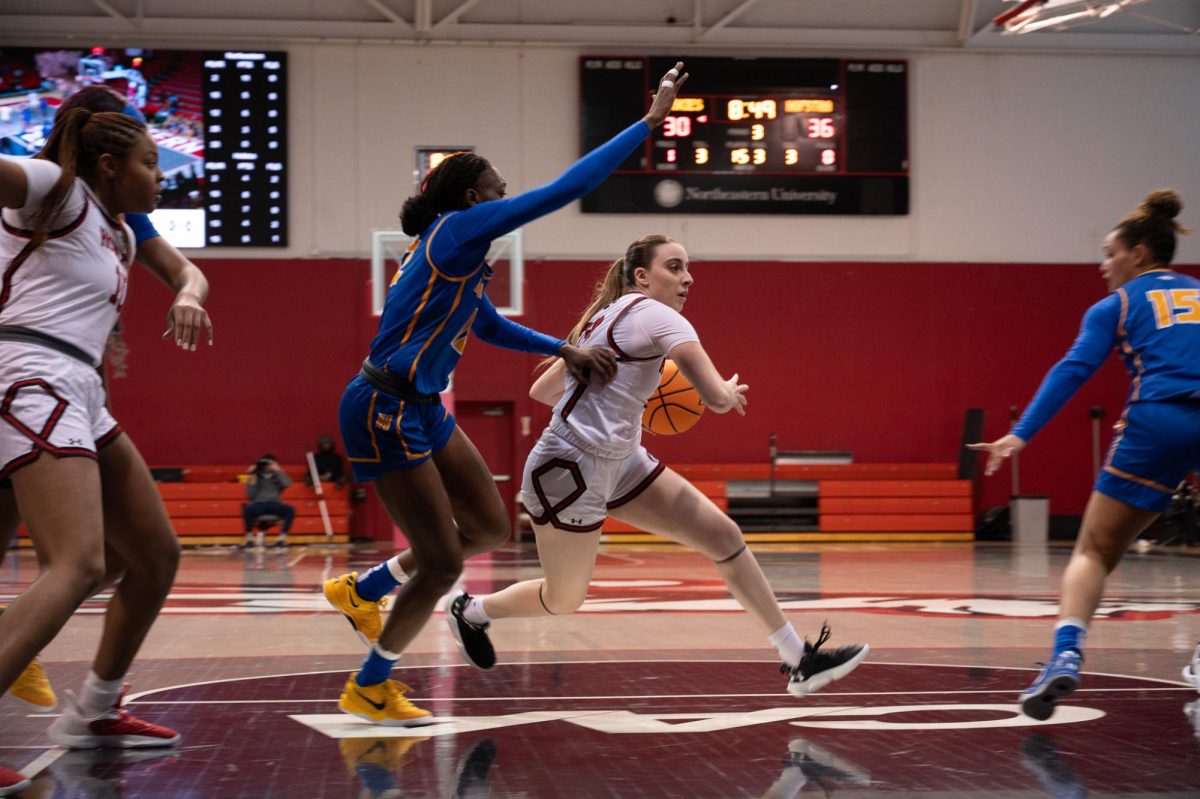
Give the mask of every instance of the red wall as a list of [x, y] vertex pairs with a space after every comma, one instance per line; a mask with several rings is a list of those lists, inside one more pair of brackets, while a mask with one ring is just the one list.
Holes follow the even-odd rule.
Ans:
[[200, 262], [211, 284], [208, 308], [215, 330], [215, 345], [202, 344], [195, 352], [183, 352], [161, 339], [171, 295], [144, 271], [135, 269], [122, 322], [128, 353], [125, 378], [110, 379], [112, 406], [117, 418], [152, 465], [205, 464], [250, 464], [264, 452], [273, 452], [285, 462], [302, 462], [304, 452], [315, 447], [317, 435], [337, 432], [337, 404], [343, 388], [364, 356], [374, 323], [369, 317], [366, 262], [348, 260], [225, 260]]
[[[1084, 310], [1105, 292], [1095, 265], [705, 262], [692, 263], [696, 282], [686, 310], [722, 374], [738, 371], [751, 388], [748, 416], [709, 416], [687, 436], [649, 439], [649, 447], [667, 462], [764, 461], [769, 434], [776, 433], [781, 449], [850, 450], [861, 463], [955, 461], [965, 408], [985, 408], [988, 438], [1007, 431], [1009, 405], [1024, 406], [1046, 370], [1069, 346]], [[213, 288], [209, 308], [216, 326], [216, 346], [193, 353], [178, 352], [158, 339], [169, 296], [142, 273], [135, 278], [124, 323], [130, 350], [127, 377], [111, 382], [115, 412], [152, 464], [247, 463], [268, 449], [287, 461], [297, 461], [320, 433], [336, 430], [336, 405], [342, 389], [364, 355], [376, 322], [368, 317], [368, 263], [356, 260], [227, 260], [202, 262]], [[1050, 495], [1052, 514], [1080, 513], [1092, 480], [1089, 406], [1104, 406], [1103, 446], [1123, 404], [1129, 381], [1113, 358], [1043, 432], [1021, 458], [1021, 491]], [[523, 459], [549, 415], [533, 405], [525, 395], [538, 357], [498, 350], [474, 340], [468, 347], [454, 379], [458, 399], [514, 402], [516, 416], [533, 415], [533, 435], [517, 439], [516, 458]], [[526, 324], [563, 335], [576, 319], [605, 265], [585, 262], [527, 262]], [[1003, 504], [1011, 489], [1007, 471], [980, 484], [980, 506]]]

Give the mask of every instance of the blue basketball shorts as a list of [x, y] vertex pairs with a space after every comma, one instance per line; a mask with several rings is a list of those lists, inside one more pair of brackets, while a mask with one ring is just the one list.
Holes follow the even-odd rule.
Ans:
[[1115, 426], [1116, 433], [1110, 446], [1108, 457], [1094, 488], [1101, 493], [1142, 510], [1162, 513], [1169, 505], [1172, 495], [1187, 473], [1200, 468], [1200, 400], [1135, 402], [1129, 405], [1122, 418]]
[[397, 398], [372, 387], [359, 374], [350, 381], [339, 404], [339, 422], [346, 453], [357, 482], [369, 482], [389, 472], [413, 468], [427, 461], [446, 446], [456, 426], [456, 420], [442, 404], [419, 404]]

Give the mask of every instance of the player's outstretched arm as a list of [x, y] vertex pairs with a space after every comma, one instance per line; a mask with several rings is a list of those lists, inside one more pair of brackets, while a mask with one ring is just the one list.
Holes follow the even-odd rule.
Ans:
[[734, 409], [741, 415], [745, 415], [746, 395], [748, 385], [739, 383], [739, 375], [735, 374], [727, 380], [722, 377], [699, 342], [692, 341], [678, 344], [668, 355], [699, 394], [705, 406], [720, 415]]
[[194, 352], [201, 337], [206, 333], [209, 346], [213, 343], [213, 332], [211, 320], [203, 305], [208, 295], [208, 282], [201, 270], [175, 247], [160, 236], [141, 242], [137, 249], [137, 260], [177, 295], [167, 314], [167, 328], [162, 338], [173, 338], [176, 346]]
[[975, 451], [988, 452], [985, 468], [985, 476], [991, 476], [998, 470], [1004, 461], [1024, 448], [1027, 443], [1022, 439], [1010, 433], [990, 443], [976, 443], [967, 445], [968, 449]]
[[510, 198], [476, 204], [449, 223], [450, 238], [460, 245], [491, 241], [495, 238], [562, 207], [594, 190], [646, 137], [652, 128], [662, 123], [671, 110], [678, 92], [689, 76], [682, 71], [683, 61], [678, 63], [661, 78], [649, 110], [643, 118], [583, 157], [552, 182]]

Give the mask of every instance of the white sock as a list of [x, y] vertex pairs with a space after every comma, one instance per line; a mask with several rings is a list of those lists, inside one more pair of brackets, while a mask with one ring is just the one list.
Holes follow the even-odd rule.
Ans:
[[792, 624], [788, 622], [769, 636], [768, 640], [776, 649], [784, 662], [793, 667], [798, 666], [805, 651], [804, 641], [797, 634]]
[[1061, 628], [1068, 627], [1073, 627], [1079, 630], [1076, 642], [1077, 648], [1081, 653], [1086, 642], [1088, 631], [1088, 623], [1079, 617], [1066, 617], [1059, 619], [1054, 628], [1056, 634]]
[[386, 650], [377, 642], [373, 646], [372, 648], [376, 654], [385, 659], [393, 661], [398, 661], [400, 658], [402, 653], [396, 653]]
[[479, 626], [489, 624], [491, 620], [484, 608], [482, 597], [471, 597], [463, 611], [463, 617], [468, 621]]
[[111, 711], [114, 707], [124, 684], [124, 677], [111, 681], [105, 681], [98, 677], [94, 671], [89, 670], [78, 700], [78, 704], [83, 715], [87, 718], [92, 718]]
[[400, 562], [398, 554], [387, 560], [386, 565], [393, 578], [401, 583], [413, 576], [406, 572]]
[[799, 766], [789, 766], [784, 768], [780, 777], [763, 795], [762, 799], [795, 799], [807, 782], [807, 777]]

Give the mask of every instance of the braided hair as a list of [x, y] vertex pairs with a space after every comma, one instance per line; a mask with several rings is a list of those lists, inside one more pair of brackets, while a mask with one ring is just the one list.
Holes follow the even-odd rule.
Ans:
[[487, 159], [466, 151], [450, 154], [427, 174], [421, 184], [420, 192], [406, 199], [399, 214], [403, 233], [415, 237], [420, 236], [439, 215], [447, 211], [462, 209], [465, 191], [474, 187], [479, 179], [491, 166]]
[[1190, 233], [1175, 220], [1183, 206], [1179, 193], [1172, 189], [1159, 189], [1148, 194], [1138, 208], [1126, 216], [1114, 229], [1124, 246], [1129, 249], [1143, 243], [1151, 255], [1154, 263], [1164, 267], [1170, 264], [1175, 254], [1177, 235]]
[[148, 129], [143, 123], [121, 113], [111, 112], [94, 113], [84, 108], [75, 108], [59, 118], [42, 150], [33, 157], [57, 163], [63, 170], [40, 207], [30, 218], [33, 233], [31, 246], [35, 249], [47, 239], [49, 222], [57, 215], [69, 195], [76, 178], [93, 179], [97, 176], [101, 155], [110, 154], [123, 163]]

